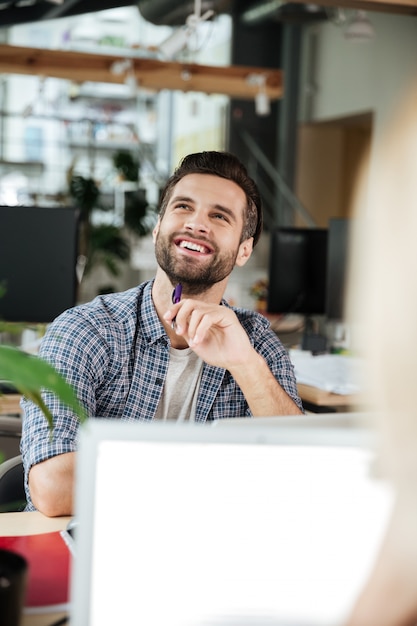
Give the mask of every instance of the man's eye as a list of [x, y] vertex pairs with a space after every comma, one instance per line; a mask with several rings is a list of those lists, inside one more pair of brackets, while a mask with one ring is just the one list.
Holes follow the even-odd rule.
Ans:
[[216, 213], [218, 214], [214, 214], [214, 218], [217, 219], [226, 221], [230, 221], [226, 218], [228, 217], [221, 213]]

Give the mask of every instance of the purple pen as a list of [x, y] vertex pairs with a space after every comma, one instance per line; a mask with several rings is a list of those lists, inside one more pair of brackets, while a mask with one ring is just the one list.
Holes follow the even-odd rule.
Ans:
[[172, 293], [172, 303], [175, 304], [179, 303], [181, 299], [182, 291], [182, 287], [181, 283], [178, 283], [174, 289]]
[[[174, 289], [172, 293], [172, 303], [175, 304], [179, 303], [181, 299], [182, 291], [182, 287], [181, 283], [178, 283]], [[174, 317], [171, 323], [172, 328], [175, 330], [175, 322], [176, 318]]]

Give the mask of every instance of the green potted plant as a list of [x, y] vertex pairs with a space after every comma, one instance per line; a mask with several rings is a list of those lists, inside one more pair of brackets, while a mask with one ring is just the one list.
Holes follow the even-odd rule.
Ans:
[[74, 390], [56, 370], [48, 363], [39, 357], [28, 354], [17, 348], [5, 345], [0, 345], [0, 380], [9, 382], [17, 391], [31, 400], [43, 411], [52, 433], [53, 425], [53, 417], [43, 400], [41, 392], [45, 389], [51, 391], [65, 404], [69, 406], [78, 416], [81, 422], [87, 418], [85, 410], [78, 400]]
[[118, 173], [120, 180], [126, 181], [137, 182], [139, 181], [139, 171], [140, 167], [139, 160], [130, 152], [126, 150], [117, 150], [113, 155], [113, 162], [114, 166]]
[[[120, 272], [120, 264], [129, 260], [130, 250], [129, 232], [140, 237], [147, 235], [152, 230], [154, 223], [154, 208], [148, 204], [145, 191], [139, 188], [126, 192], [125, 199], [124, 228], [111, 224], [94, 224], [92, 220], [93, 210], [108, 211], [113, 209], [113, 203], [105, 203], [101, 196], [100, 190], [94, 179], [74, 174], [70, 169], [69, 176], [69, 192], [74, 202], [81, 212], [80, 227], [79, 254], [86, 258], [85, 275], [89, 274], [93, 268], [100, 265], [105, 267], [111, 276], [117, 277]], [[114, 160], [114, 164], [120, 175], [125, 181], [129, 175], [131, 181], [138, 181], [138, 162], [128, 153], [116, 153]]]
[[139, 187], [139, 180], [140, 164], [138, 159], [133, 153], [126, 150], [119, 150], [114, 153], [113, 158], [113, 164], [118, 174], [119, 180], [123, 182], [136, 183], [137, 189], [125, 191], [125, 206], [124, 219], [127, 230], [140, 237], [147, 235], [152, 230], [153, 224], [152, 215], [155, 209], [148, 204], [145, 190]]
[[105, 211], [112, 209], [100, 201], [100, 191], [95, 181], [91, 178], [86, 178], [80, 175], [72, 175], [70, 179], [69, 190], [71, 196], [80, 210], [80, 227], [79, 254], [87, 259], [85, 270], [87, 275], [95, 265], [103, 264], [113, 276], [118, 276], [118, 263], [129, 260], [130, 251], [129, 242], [117, 226], [110, 224], [93, 225], [92, 220], [92, 213], [95, 208]]

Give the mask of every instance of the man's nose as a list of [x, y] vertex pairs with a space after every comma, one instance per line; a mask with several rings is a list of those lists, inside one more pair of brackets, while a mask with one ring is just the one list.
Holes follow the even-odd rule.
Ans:
[[194, 213], [193, 215], [189, 216], [184, 226], [186, 230], [193, 232], [205, 233], [206, 235], [210, 229], [208, 218], [203, 215], [199, 213]]

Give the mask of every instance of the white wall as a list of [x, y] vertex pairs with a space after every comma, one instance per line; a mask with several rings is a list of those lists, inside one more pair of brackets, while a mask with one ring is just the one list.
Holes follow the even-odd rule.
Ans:
[[412, 80], [417, 80], [417, 17], [409, 16], [390, 15], [374, 12], [367, 12], [375, 30], [375, 39], [366, 43], [354, 43], [344, 38], [344, 28], [329, 21], [311, 26], [306, 29], [303, 42], [303, 63], [306, 68], [311, 60], [312, 45], [317, 39], [316, 64], [310, 77], [305, 69], [301, 92], [301, 109], [303, 121], [321, 121], [368, 111], [374, 111], [374, 135], [377, 139], [399, 98]]

